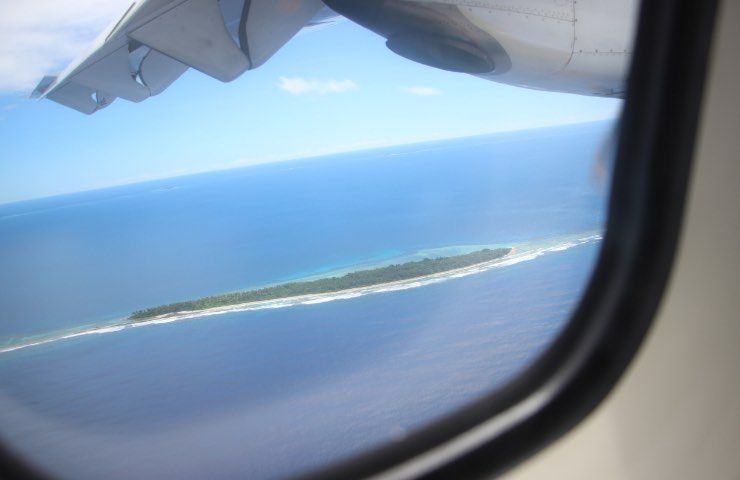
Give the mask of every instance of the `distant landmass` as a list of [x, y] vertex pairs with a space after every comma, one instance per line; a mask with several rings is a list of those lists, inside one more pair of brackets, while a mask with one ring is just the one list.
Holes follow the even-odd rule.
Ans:
[[470, 267], [502, 258], [511, 252], [512, 248], [501, 248], [491, 249], [485, 248], [471, 253], [413, 261], [371, 269], [356, 271], [337, 277], [331, 277], [308, 281], [298, 281], [279, 284], [259, 289], [233, 292], [153, 307], [136, 311], [129, 316], [129, 320], [133, 322], [146, 321], [155, 318], [179, 314], [185, 312], [204, 311], [231, 306], [286, 298], [342, 292], [354, 289], [410, 280]]

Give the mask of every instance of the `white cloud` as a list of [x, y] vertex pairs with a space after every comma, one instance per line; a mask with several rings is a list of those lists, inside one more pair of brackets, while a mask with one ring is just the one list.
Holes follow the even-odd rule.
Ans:
[[341, 93], [357, 89], [358, 85], [353, 80], [324, 80], [306, 79], [299, 77], [280, 77], [278, 84], [279, 88], [293, 95], [300, 95], [314, 93], [322, 95], [333, 93]]
[[441, 95], [442, 91], [440, 89], [433, 87], [417, 86], [414, 86], [403, 89], [408, 93], [418, 96], [424, 96], [424, 97]]
[[45, 74], [59, 72], [71, 61], [86, 50], [87, 46], [104, 30], [107, 25], [118, 19], [133, 0], [7, 0], [0, 2], [0, 93], [15, 92], [30, 92]]

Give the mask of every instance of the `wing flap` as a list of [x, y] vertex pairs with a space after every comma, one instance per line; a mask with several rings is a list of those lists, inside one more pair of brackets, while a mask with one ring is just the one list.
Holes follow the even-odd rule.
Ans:
[[134, 102], [140, 102], [151, 96], [148, 88], [135, 80], [129, 61], [129, 50], [127, 44], [78, 72], [74, 78], [76, 83], [87, 86], [96, 91], [101, 90], [112, 96], [119, 97]]
[[240, 27], [240, 40], [242, 48], [247, 51], [254, 67], [261, 65], [273, 55], [299, 31], [314, 18], [324, 6], [321, 0], [251, 0], [248, 4], [248, 9], [242, 20]]
[[250, 67], [250, 62], [228, 33], [217, 0], [189, 0], [180, 4], [130, 32], [128, 36], [166, 55], [224, 82], [233, 80]]
[[111, 103], [116, 98], [102, 93], [98, 92], [90, 87], [73, 82], [68, 82], [57, 87], [47, 95], [47, 98], [85, 114], [91, 114]]
[[146, 86], [150, 89], [151, 95], [157, 95], [166, 89], [186, 71], [190, 67], [155, 50], [150, 50], [141, 62], [139, 70], [139, 75]]

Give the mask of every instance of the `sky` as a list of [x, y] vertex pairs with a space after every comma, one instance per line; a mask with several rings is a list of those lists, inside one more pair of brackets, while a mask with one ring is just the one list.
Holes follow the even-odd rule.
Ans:
[[27, 2], [0, 0], [0, 204], [175, 176], [391, 145], [613, 118], [622, 104], [617, 100], [529, 90], [498, 84], [471, 76], [436, 70], [398, 57], [385, 47], [384, 39], [347, 20], [299, 34], [264, 65], [229, 83], [222, 83], [191, 69], [161, 95], [137, 104], [119, 100], [90, 117], [47, 100], [30, 100], [26, 97], [43, 75], [60, 71], [126, 9], [130, 0], [35, 0]]

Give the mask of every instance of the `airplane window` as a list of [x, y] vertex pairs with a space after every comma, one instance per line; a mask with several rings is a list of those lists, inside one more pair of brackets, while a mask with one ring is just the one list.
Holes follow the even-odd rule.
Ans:
[[0, 52], [0, 438], [5, 446], [42, 473], [65, 478], [281, 478], [309, 472], [389, 442], [400, 442], [422, 427], [513, 380], [539, 357], [564, 328], [587, 286], [604, 234], [615, 132], [622, 104], [637, 5], [627, 0], [598, 8], [566, 0], [546, 12], [521, 5], [492, 8], [451, 1], [251, 1], [138, 2], [87, 1], [0, 5], [3, 42]]

